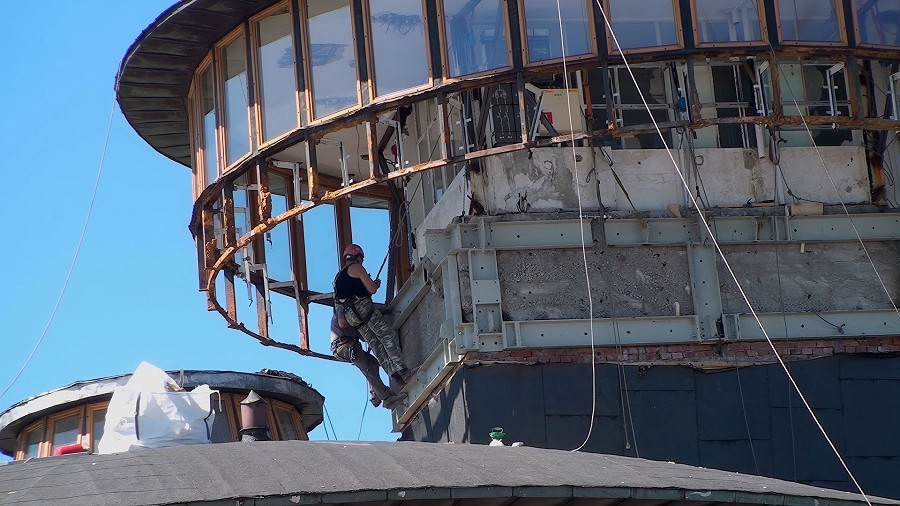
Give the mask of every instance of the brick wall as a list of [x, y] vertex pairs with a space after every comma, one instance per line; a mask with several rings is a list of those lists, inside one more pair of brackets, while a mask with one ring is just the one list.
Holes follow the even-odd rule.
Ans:
[[[742, 341], [738, 342], [719, 342], [704, 344], [681, 344], [638, 346], [597, 346], [595, 350], [597, 363], [618, 362], [634, 364], [647, 363], [673, 363], [688, 364], [700, 367], [717, 367], [729, 364], [763, 364], [777, 362], [772, 347], [767, 341]], [[900, 352], [900, 337], [860, 338], [803, 340], [778, 340], [773, 342], [779, 356], [786, 361], [804, 360], [842, 354], [867, 353], [883, 354]], [[498, 352], [470, 352], [464, 360], [469, 363], [487, 362], [540, 363], [591, 363], [591, 348], [536, 348], [507, 350]]]

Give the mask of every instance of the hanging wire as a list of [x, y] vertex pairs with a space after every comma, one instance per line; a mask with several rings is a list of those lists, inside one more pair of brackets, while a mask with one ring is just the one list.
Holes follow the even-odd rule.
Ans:
[[[331, 418], [326, 406], [323, 404], [324, 413], [331, 428], [331, 432], [334, 440], [337, 440], [337, 438], [335, 430], [333, 426], [332, 418]], [[327, 431], [326, 429], [326, 433], [327, 435]]]
[[111, 131], [111, 126], [115, 109], [115, 100], [113, 100], [98, 168], [85, 219], [72, 259], [61, 289], [50, 315], [39, 337], [25, 361], [13, 378], [0, 394], [1, 399], [16, 383], [30, 363], [38, 349], [44, 340], [49, 329], [54, 320], [65, 294], [76, 265], [86, 234], [87, 229], [90, 222], [95, 201], [99, 186]]
[[[867, 504], [871, 506], [869, 499], [858, 482], [816, 415], [775, 347], [774, 343], [763, 325], [758, 313], [754, 308], [725, 255], [709, 224], [707, 219], [700, 210], [700, 205], [696, 197], [690, 194], [690, 188], [682, 170], [678, 165], [675, 159], [658, 123], [651, 113], [650, 118], [665, 148], [667, 154], [681, 181], [688, 193], [694, 206], [698, 211], [698, 219], [705, 229], [717, 251], [726, 269], [733, 280], [744, 301], [747, 305], [754, 319], [794, 388], [810, 415], [848, 475]], [[616, 46], [619, 50], [626, 68], [631, 76], [640, 97], [647, 111], [650, 112], [650, 108], [644, 96], [643, 92], [637, 84], [637, 80], [633, 73], [632, 68], [620, 46], [617, 36], [611, 25], [610, 21], [600, 0], [596, 0], [605, 24]], [[812, 134], [804, 117], [803, 122], [811, 139]], [[816, 145], [816, 150], [824, 167], [825, 163]]]

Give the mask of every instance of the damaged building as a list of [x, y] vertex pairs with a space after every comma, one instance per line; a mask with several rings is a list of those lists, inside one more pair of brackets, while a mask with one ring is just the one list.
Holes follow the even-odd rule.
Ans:
[[127, 52], [116, 80], [119, 105], [130, 124], [155, 150], [192, 170], [195, 202], [189, 225], [197, 243], [198, 283], [207, 303], [236, 334], [312, 358], [331, 359], [325, 329], [310, 328], [311, 313], [331, 310], [331, 286], [315, 274], [336, 272], [342, 249], [379, 222], [387, 250], [384, 310], [399, 333], [408, 368], [419, 368], [394, 412], [395, 429], [407, 440], [482, 444], [494, 424], [528, 446], [619, 454], [764, 475], [845, 490], [855, 488], [790, 383], [788, 370], [865, 491], [900, 498], [900, 443], [892, 436], [900, 422], [900, 357], [897, 185], [900, 84], [900, 3], [896, 0], [183, 0], [157, 17]]

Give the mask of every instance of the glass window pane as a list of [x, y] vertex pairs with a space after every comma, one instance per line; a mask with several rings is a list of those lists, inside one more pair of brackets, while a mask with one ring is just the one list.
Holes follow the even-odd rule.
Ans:
[[447, 52], [449, 60], [450, 75], [454, 77], [505, 67], [508, 65], [508, 57], [505, 27], [505, 13], [501, 0], [484, 0], [473, 2], [469, 0], [443, 0]]
[[206, 176], [206, 185], [211, 184], [218, 176], [217, 168], [215, 98], [215, 87], [212, 68], [207, 68], [200, 76], [201, 81], [200, 88], [203, 137], [202, 142], [202, 148], [204, 152], [203, 160]]
[[420, 0], [370, 0], [371, 24], [371, 41], [373, 54], [376, 94], [380, 96], [423, 85], [428, 82], [428, 67], [423, 9]]
[[39, 456], [40, 444], [42, 441], [42, 437], [43, 427], [39, 427], [28, 432], [25, 437], [24, 458], [26, 459], [31, 458], [35, 458]]
[[92, 417], [91, 440], [91, 452], [96, 453], [99, 442], [103, 435], [104, 431], [105, 417], [107, 412], [106, 408], [93, 411]]
[[841, 37], [838, 26], [838, 11], [834, 0], [779, 0], [778, 5], [780, 20], [780, 31], [783, 40], [817, 42], [841, 42]]
[[224, 76], [224, 96], [226, 165], [230, 165], [250, 151], [249, 136], [249, 106], [246, 65], [246, 45], [245, 36], [241, 35], [224, 49], [222, 56], [222, 65]]
[[352, 24], [352, 14], [349, 0], [309, 0], [306, 2], [309, 27], [308, 33], [310, 46], [307, 62], [312, 76], [313, 114], [317, 119], [358, 104], [356, 61], [354, 47]]
[[590, 27], [586, 1], [582, 0], [559, 0], [559, 6], [555, 0], [524, 0], [524, 12], [527, 38], [528, 60], [532, 62], [562, 58], [563, 54], [563, 41], [560, 35], [560, 11], [562, 15], [562, 31], [564, 35], [566, 56], [587, 54], [592, 52]]
[[753, 41], [761, 41], [761, 28], [757, 0], [696, 0], [697, 29], [700, 43], [715, 43]]
[[892, 46], [900, 46], [900, 0], [855, 0], [860, 37], [859, 43]]
[[261, 108], [263, 141], [268, 141], [298, 127], [298, 118], [296, 98], [296, 83], [294, 50], [292, 42], [291, 17], [290, 11], [286, 8], [258, 22], [258, 47], [260, 104]]
[[[678, 45], [674, 12], [671, 0], [609, 0], [609, 14], [611, 18], [611, 25], [620, 46], [622, 50], [648, 47]], [[610, 46], [615, 48], [615, 41]]]
[[63, 446], [76, 443], [80, 434], [81, 420], [80, 415], [75, 415], [66, 418], [60, 419], [54, 422], [53, 427], [53, 432], [51, 440], [51, 449], [50, 454], [53, 455], [57, 449]]
[[299, 433], [295, 425], [293, 417], [290, 411], [279, 409], [275, 409], [276, 417], [284, 440], [300, 440]]

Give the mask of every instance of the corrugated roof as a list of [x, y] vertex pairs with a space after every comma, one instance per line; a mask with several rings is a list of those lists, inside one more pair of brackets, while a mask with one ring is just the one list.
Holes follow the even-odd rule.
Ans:
[[177, 162], [189, 166], [191, 157], [187, 108], [185, 100], [194, 71], [215, 43], [251, 15], [273, 4], [276, 0], [184, 0], [171, 6], [143, 31], [124, 56], [116, 79], [117, 99], [125, 117], [139, 135], [159, 152]]
[[[0, 464], [0, 505], [46, 504], [89, 505], [154, 505], [255, 499], [253, 504], [335, 504], [369, 502], [369, 506], [395, 506], [401, 501], [434, 500], [431, 504], [487, 505], [548, 506], [562, 505], [623, 506], [705, 506], [715, 504], [769, 504], [789, 506], [863, 506], [864, 500], [858, 495], [766, 478], [643, 459], [532, 448], [493, 447], [477, 445], [402, 442], [386, 443], [284, 441], [198, 445], [136, 451], [112, 455], [76, 455]], [[900, 501], [870, 498], [873, 504], [900, 505]]]

